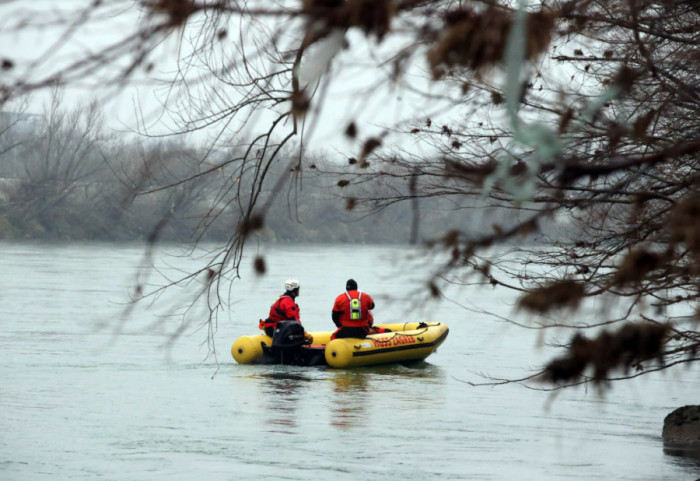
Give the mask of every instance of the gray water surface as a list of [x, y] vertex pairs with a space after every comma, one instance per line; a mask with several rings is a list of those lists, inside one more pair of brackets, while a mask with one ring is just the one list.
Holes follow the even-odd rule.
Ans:
[[[0, 244], [0, 480], [73, 479], [140, 480], [309, 480], [402, 479], [423, 480], [695, 480], [700, 474], [698, 462], [665, 454], [660, 436], [663, 419], [673, 408], [699, 402], [700, 368], [679, 369], [618, 384], [603, 396], [592, 387], [548, 393], [511, 384], [494, 387], [473, 387], [468, 382], [484, 382], [482, 375], [522, 378], [551, 356], [536, 333], [480, 315], [449, 302], [431, 304], [412, 294], [429, 267], [422, 259], [402, 260], [414, 252], [406, 248], [361, 246], [293, 246], [265, 248], [269, 274], [257, 278], [245, 262], [241, 280], [234, 283], [233, 302], [222, 316], [214, 337], [217, 358], [208, 357], [207, 331], [190, 326], [173, 345], [167, 339], [181, 326], [180, 306], [196, 289], [196, 284], [166, 292], [151, 308], [139, 307], [123, 322], [124, 303], [143, 259], [143, 247], [98, 244], [57, 246]], [[391, 365], [350, 370], [237, 365], [228, 353], [237, 336], [256, 333], [258, 324], [290, 275], [301, 280], [300, 312], [307, 330], [331, 330], [330, 309], [349, 276], [377, 300], [376, 321], [424, 320], [445, 322], [450, 328], [449, 338], [427, 362], [411, 366]], [[453, 294], [461, 304], [512, 316], [512, 295], [488, 288], [466, 288]], [[155, 261], [167, 276], [196, 265], [192, 260], [158, 254]], [[194, 308], [189, 318], [204, 314]], [[153, 272], [148, 283], [160, 282]]]

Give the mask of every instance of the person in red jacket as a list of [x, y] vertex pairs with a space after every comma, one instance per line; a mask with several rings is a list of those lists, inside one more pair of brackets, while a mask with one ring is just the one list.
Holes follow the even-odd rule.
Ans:
[[[271, 306], [268, 318], [260, 321], [259, 327], [264, 330], [267, 335], [272, 337], [278, 321], [289, 320], [294, 320], [300, 323], [300, 309], [295, 300], [299, 295], [300, 284], [298, 280], [294, 279], [288, 279], [285, 283], [285, 292], [277, 298], [277, 299]], [[305, 335], [308, 341], [310, 337], [305, 331]]]
[[331, 339], [340, 338], [362, 338], [366, 337], [372, 327], [373, 321], [372, 315], [369, 311], [375, 307], [375, 303], [369, 294], [359, 291], [355, 280], [349, 279], [346, 283], [346, 292], [338, 296], [335, 301], [332, 312], [332, 320], [338, 328], [331, 337]]

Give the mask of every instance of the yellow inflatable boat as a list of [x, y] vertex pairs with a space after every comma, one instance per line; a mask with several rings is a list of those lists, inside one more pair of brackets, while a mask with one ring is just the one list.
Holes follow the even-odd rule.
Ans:
[[[445, 340], [450, 331], [444, 323], [419, 323], [383, 324], [374, 326], [391, 332], [368, 335], [366, 338], [347, 338], [330, 340], [331, 331], [309, 333], [313, 336], [313, 345], [303, 345], [303, 327], [299, 338], [299, 333], [284, 335], [279, 322], [274, 341], [272, 337], [266, 335], [242, 336], [235, 341], [231, 349], [233, 357], [239, 364], [263, 363], [267, 364], [326, 365], [336, 368], [354, 367], [399, 362], [423, 360], [433, 353]], [[300, 325], [294, 321], [289, 327], [299, 329]]]

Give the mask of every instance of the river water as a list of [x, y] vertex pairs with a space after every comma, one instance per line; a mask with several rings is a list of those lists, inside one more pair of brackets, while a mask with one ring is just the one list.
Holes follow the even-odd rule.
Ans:
[[[483, 375], [514, 378], [524, 376], [552, 354], [536, 331], [523, 329], [473, 311], [483, 309], [503, 316], [512, 315], [512, 295], [488, 288], [464, 288], [451, 295], [470, 311], [452, 302], [432, 304], [414, 292], [431, 266], [407, 248], [364, 246], [299, 246], [257, 247], [266, 259], [268, 274], [258, 278], [247, 260], [213, 336], [217, 357], [208, 356], [207, 329], [196, 322], [198, 307], [182, 317], [181, 307], [197, 285], [167, 291], [150, 306], [127, 312], [124, 303], [144, 260], [144, 247], [102, 244], [50, 246], [33, 244], [0, 244], [0, 480], [193, 480], [310, 480], [401, 479], [424, 480], [694, 480], [700, 476], [698, 462], [665, 453], [660, 436], [664, 416], [679, 406], [699, 403], [700, 368], [683, 368], [622, 383], [602, 394], [591, 386], [549, 393], [513, 384], [480, 388], [468, 384], [485, 382]], [[446, 342], [424, 363], [412, 366], [393, 365], [350, 370], [237, 365], [229, 355], [230, 344], [240, 335], [257, 333], [257, 324], [290, 275], [301, 280], [300, 310], [307, 331], [331, 329], [330, 306], [349, 276], [376, 299], [376, 322], [443, 321], [451, 328]], [[157, 286], [159, 273], [171, 278], [196, 263], [158, 251], [149, 282]], [[173, 343], [170, 337], [180, 330], [183, 334]]]

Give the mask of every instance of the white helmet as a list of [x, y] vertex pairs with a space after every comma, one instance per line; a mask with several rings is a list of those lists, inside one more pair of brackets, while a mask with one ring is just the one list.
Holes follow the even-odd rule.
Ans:
[[285, 290], [288, 291], [292, 291], [299, 288], [300, 284], [298, 280], [297, 279], [289, 278], [285, 283]]

